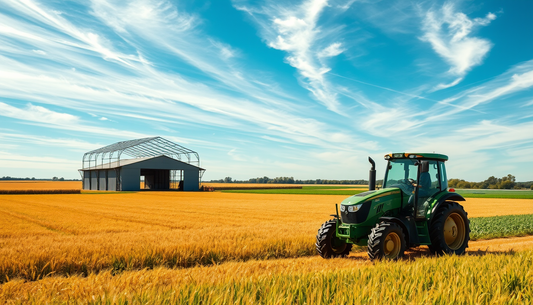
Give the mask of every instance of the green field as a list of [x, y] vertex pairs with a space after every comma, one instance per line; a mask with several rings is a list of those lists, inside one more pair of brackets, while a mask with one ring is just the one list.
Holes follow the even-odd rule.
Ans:
[[490, 217], [470, 218], [471, 238], [472, 240], [481, 239], [489, 239], [507, 237], [524, 236], [533, 234], [533, 215], [518, 215], [498, 216]]
[[[232, 304], [372, 304], [532, 304], [533, 300], [533, 279], [530, 268], [533, 257], [533, 251], [510, 252], [484, 252], [473, 253], [464, 256], [424, 257], [414, 260], [384, 261], [369, 265], [334, 269], [317, 272], [298, 270], [290, 273], [273, 272], [267, 276], [248, 275], [239, 277], [228, 275], [214, 279], [195, 278], [188, 281], [179, 281], [173, 278], [171, 272], [163, 268], [139, 271], [143, 277], [130, 272], [113, 276], [108, 271], [98, 275], [90, 275], [87, 280], [77, 276], [49, 281], [41, 287], [33, 284], [31, 292], [18, 296], [17, 285], [22, 287], [23, 282], [15, 282], [6, 288], [5, 300], [17, 304]], [[223, 268], [223, 266], [215, 266], [211, 268]]]
[[[342, 195], [351, 196], [368, 190], [364, 187], [344, 186], [303, 186], [302, 189], [271, 189], [249, 190], [222, 190], [222, 192], [235, 193], [245, 193], [268, 194], [293, 194], [324, 195]], [[521, 199], [533, 199], [533, 191], [525, 190], [501, 190], [479, 189], [458, 189], [456, 192], [466, 198], [498, 198]]]
[[320, 195], [344, 195], [349, 196], [357, 194], [368, 190], [366, 187], [342, 186], [303, 186], [302, 189], [270, 189], [248, 190], [223, 190], [220, 192], [235, 193], [245, 193], [268, 194], [295, 194]]
[[527, 190], [502, 190], [496, 189], [498, 190], [486, 189], [457, 189], [456, 192], [466, 198], [498, 198], [521, 199], [533, 199], [533, 191]]

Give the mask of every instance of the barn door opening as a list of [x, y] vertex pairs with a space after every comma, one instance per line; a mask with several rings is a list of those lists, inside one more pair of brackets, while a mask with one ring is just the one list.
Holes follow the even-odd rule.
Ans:
[[146, 190], [170, 190], [170, 170], [152, 169], [141, 169], [140, 188]]
[[171, 170], [170, 173], [170, 189], [182, 191], [183, 189], [184, 171], [182, 170]]

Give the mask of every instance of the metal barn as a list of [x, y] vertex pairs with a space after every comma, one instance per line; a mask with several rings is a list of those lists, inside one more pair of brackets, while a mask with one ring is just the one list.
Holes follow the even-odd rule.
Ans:
[[119, 142], [85, 153], [83, 157], [81, 172], [84, 190], [121, 191], [164, 190], [198, 191], [202, 175], [205, 170], [199, 167], [200, 161], [198, 153], [160, 137], [150, 137], [141, 139]]

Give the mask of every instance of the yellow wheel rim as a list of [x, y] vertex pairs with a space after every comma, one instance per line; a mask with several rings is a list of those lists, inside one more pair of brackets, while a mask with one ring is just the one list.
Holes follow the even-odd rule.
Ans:
[[393, 232], [390, 232], [386, 237], [384, 241], [384, 256], [385, 258], [394, 259], [398, 257], [401, 247], [401, 242], [400, 238], [397, 233]]
[[462, 246], [465, 239], [465, 223], [462, 217], [457, 213], [453, 213], [448, 216], [445, 222], [444, 227], [444, 235], [445, 241], [448, 246], [451, 250], [458, 250]]

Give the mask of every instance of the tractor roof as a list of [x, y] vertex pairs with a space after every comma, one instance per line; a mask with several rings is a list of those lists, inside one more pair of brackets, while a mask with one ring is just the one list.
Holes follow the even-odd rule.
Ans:
[[441, 161], [446, 161], [448, 160], [448, 156], [442, 154], [430, 153], [392, 153], [384, 155], [386, 160], [393, 159], [402, 159], [406, 158], [423, 159], [431, 159]]

